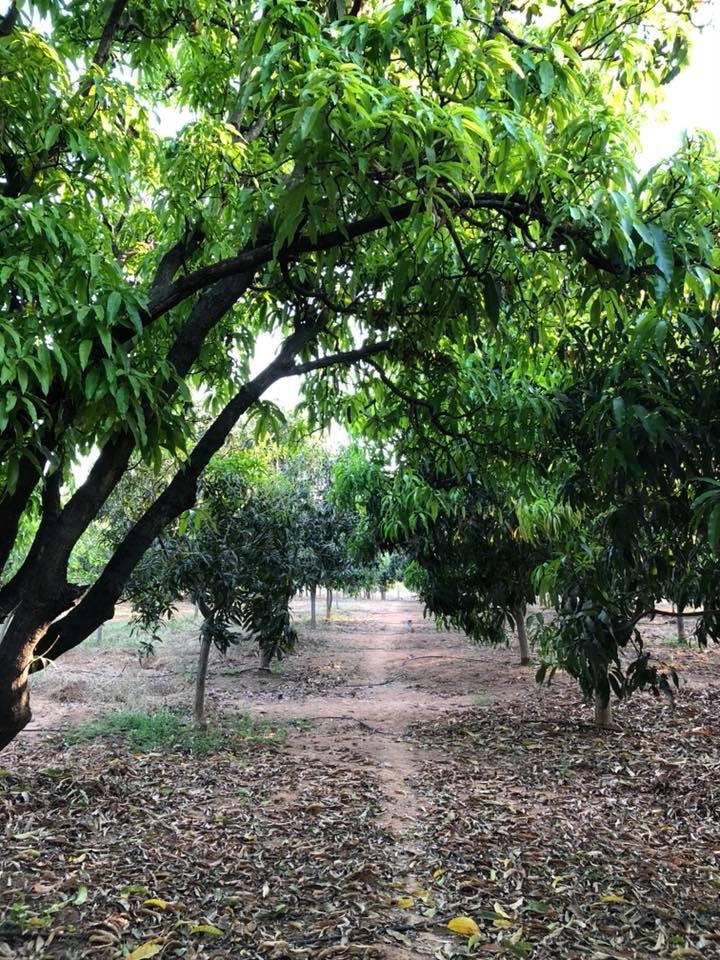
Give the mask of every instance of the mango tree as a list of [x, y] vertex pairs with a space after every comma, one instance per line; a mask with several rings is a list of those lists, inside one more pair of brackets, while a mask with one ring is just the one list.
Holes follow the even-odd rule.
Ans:
[[[194, 504], [202, 472], [242, 416], [269, 417], [263, 393], [283, 377], [304, 376], [311, 420], [356, 416], [361, 400], [338, 400], [341, 383], [368, 376], [386, 390], [398, 374], [412, 384], [426, 359], [437, 365], [465, 343], [482, 352], [484, 337], [507, 318], [530, 337], [538, 316], [554, 315], [562, 324], [578, 290], [610, 292], [620, 303], [654, 302], [672, 260], [691, 269], [710, 261], [707, 222], [713, 206], [698, 187], [695, 207], [675, 238], [662, 219], [677, 197], [652, 178], [639, 195], [633, 182], [634, 119], [686, 60], [686, 35], [697, 0], [560, 3], [448, 2], [331, 3], [126, 0], [14, 0], [0, 20], [0, 237], [0, 568], [14, 552], [31, 515], [38, 523], [31, 543], [0, 589], [0, 748], [10, 742], [31, 718], [27, 676], [72, 649], [110, 617], [137, 564], [165, 528]], [[177, 464], [97, 576], [74, 583], [67, 568], [74, 548], [136, 458], [159, 467], [168, 456]], [[251, 365], [259, 335], [276, 336], [277, 355], [256, 372]], [[211, 415], [208, 427], [193, 439], [197, 405]], [[80, 457], [91, 463], [77, 487], [70, 480]], [[698, 163], [687, 175], [716, 187]], [[154, 118], [169, 105], [171, 122], [159, 127]]]
[[205, 687], [209, 655], [213, 645], [223, 653], [242, 638], [259, 644], [260, 670], [268, 672], [272, 658], [293, 649], [297, 636], [288, 605], [301, 577], [299, 526], [297, 521], [295, 488], [279, 472], [251, 481], [245, 464], [232, 454], [212, 461], [203, 479], [197, 509], [163, 532], [141, 559], [128, 583], [127, 596], [133, 606], [135, 624], [157, 636], [159, 627], [182, 598], [191, 600], [202, 614], [194, 712], [196, 725], [204, 724]]

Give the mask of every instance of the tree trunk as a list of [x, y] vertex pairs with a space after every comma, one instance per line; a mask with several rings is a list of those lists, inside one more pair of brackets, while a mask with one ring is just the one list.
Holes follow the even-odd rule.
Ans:
[[260, 665], [259, 670], [262, 672], [269, 673], [271, 664], [275, 651], [275, 647], [273, 646], [260, 648]]
[[380, 588], [380, 597], [382, 601], [385, 601], [386, 597], [386, 589], [383, 585]]
[[597, 692], [595, 693], [595, 711], [594, 715], [595, 723], [598, 727], [606, 728], [612, 725], [612, 708], [609, 696], [605, 696]]
[[518, 637], [520, 652], [520, 666], [526, 666], [530, 664], [530, 653], [525, 620], [526, 608], [523, 604], [516, 606], [513, 610], [513, 616], [515, 620], [516, 629]]
[[312, 586], [310, 589], [310, 623], [312, 627], [316, 627], [317, 624], [316, 613], [317, 586]]
[[102, 643], [103, 635], [103, 625], [101, 624], [97, 629], [95, 635], [95, 640], [98, 645]]
[[211, 639], [207, 621], [204, 621], [200, 632], [200, 648], [198, 657], [195, 690], [194, 715], [194, 724], [197, 729], [206, 727], [205, 718], [205, 694], [208, 663], [211, 645]]
[[334, 595], [335, 599], [334, 601], [336, 610], [339, 609], [340, 590], [336, 591]]
[[332, 608], [333, 592], [332, 588], [328, 587], [326, 594], [326, 619], [330, 620]]
[[682, 615], [684, 611], [684, 607], [678, 605], [677, 610], [678, 615], [677, 620], [677, 638], [679, 643], [685, 645], [686, 641], [685, 621]]

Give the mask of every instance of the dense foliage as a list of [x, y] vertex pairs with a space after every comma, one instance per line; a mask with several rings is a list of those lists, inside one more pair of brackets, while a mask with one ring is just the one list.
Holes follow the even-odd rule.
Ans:
[[[8, 742], [30, 719], [27, 672], [72, 648], [110, 616], [134, 568], [165, 527], [193, 505], [202, 471], [240, 417], [251, 413], [263, 427], [273, 410], [260, 399], [270, 383], [303, 374], [310, 422], [369, 417], [387, 394], [411, 397], [394, 426], [402, 436], [424, 418], [455, 424], [483, 399], [464, 387], [490, 342], [505, 344], [505, 364], [523, 368], [536, 346], [554, 353], [578, 320], [626, 327], [641, 320], [659, 338], [690, 296], [710, 316], [715, 279], [716, 166], [703, 146], [687, 148], [675, 162], [638, 180], [632, 162], [637, 120], [687, 58], [686, 34], [697, 0], [509, 4], [503, 1], [326, 3], [284, 1], [268, 4], [206, 0], [140, 3], [133, 0], [11, 3], [0, 23], [0, 294], [2, 350], [0, 412], [0, 565], [35, 531], [0, 591], [0, 616], [9, 622], [0, 647], [0, 745]], [[75, 584], [67, 571], [72, 552], [136, 457], [159, 468], [169, 455], [177, 465], [98, 575]], [[255, 343], [263, 332], [280, 340], [277, 357], [256, 374], [252, 366]], [[158, 128], [156, 113], [169, 105], [182, 124], [175, 135]], [[192, 428], [196, 403], [214, 418], [196, 442]], [[86, 454], [93, 459], [86, 479], [73, 488], [72, 467]], [[432, 381], [446, 383], [439, 405], [425, 394]]]

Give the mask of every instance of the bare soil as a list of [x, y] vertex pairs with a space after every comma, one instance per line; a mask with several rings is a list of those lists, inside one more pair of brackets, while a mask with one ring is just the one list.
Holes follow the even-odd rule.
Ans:
[[[286, 735], [251, 743], [232, 739], [212, 757], [135, 755], [119, 740], [67, 745], [63, 731], [109, 711], [168, 707], [189, 713], [199, 627], [186, 607], [153, 658], [141, 665], [132, 642], [124, 637], [79, 647], [34, 682], [32, 726], [0, 759], [0, 957], [120, 957], [145, 946], [144, 957], [448, 957], [491, 953], [499, 956], [661, 958], [720, 956], [720, 756], [719, 653], [672, 646], [673, 621], [644, 624], [645, 639], [663, 660], [678, 667], [683, 681], [675, 706], [642, 696], [617, 710], [618, 731], [598, 733], [571, 680], [558, 676], [549, 689], [536, 686], [533, 669], [519, 667], [517, 650], [475, 648], [459, 633], [437, 631], [410, 597], [381, 602], [342, 598], [330, 619], [310, 628], [307, 600], [294, 604], [302, 643], [268, 675], [258, 673], [256, 651], [241, 643], [225, 658], [212, 654], [208, 679], [208, 711], [211, 727], [242, 713], [265, 719]], [[471, 918], [478, 935], [469, 940], [446, 927], [457, 916]]]

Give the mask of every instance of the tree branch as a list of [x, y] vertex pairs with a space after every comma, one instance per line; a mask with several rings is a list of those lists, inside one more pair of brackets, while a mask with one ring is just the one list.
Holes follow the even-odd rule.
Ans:
[[102, 33], [99, 43], [92, 61], [96, 66], [102, 67], [107, 61], [117, 27], [128, 4], [128, 0], [114, 0], [113, 4], [104, 27]]
[[[273, 243], [269, 241], [252, 248], [245, 249], [236, 256], [199, 268], [156, 292], [149, 305], [148, 312], [152, 318], [162, 315], [194, 293], [223, 278], [239, 273], [253, 272], [273, 260]], [[407, 201], [351, 222], [342, 227], [326, 232], [313, 240], [300, 236], [282, 249], [282, 257], [287, 260], [345, 245], [351, 241], [401, 222], [420, 211], [418, 201]], [[523, 216], [533, 218], [542, 223], [548, 222], [545, 213], [538, 204], [515, 194], [489, 192], [458, 198], [449, 206], [456, 213], [467, 210], [493, 210], [509, 216], [517, 224]], [[597, 269], [620, 276], [626, 271], [611, 259], [593, 247], [589, 238], [581, 234], [577, 227], [568, 226], [556, 229], [556, 235], [568, 242], [581, 241], [583, 248], [579, 252], [585, 261]]]
[[[222, 260], [201, 268], [183, 277], [156, 294], [149, 306], [149, 311], [153, 317], [163, 314], [197, 291], [220, 279], [238, 273], [253, 271], [273, 260], [273, 243], [269, 241], [258, 246], [244, 250], [236, 256]], [[342, 227], [326, 232], [313, 240], [303, 237], [298, 238], [283, 248], [282, 257], [289, 259], [343, 245], [351, 241], [401, 222], [420, 210], [418, 200], [405, 202], [351, 222]], [[486, 209], [510, 212], [517, 216], [531, 213], [532, 207], [528, 200], [504, 193], [484, 193], [471, 196], [458, 198], [453, 206], [456, 211], [467, 209]]]
[[359, 348], [326, 356], [301, 364], [294, 364], [288, 375], [299, 375], [334, 366], [351, 364], [358, 361], [392, 349], [399, 342], [396, 340], [389, 340], [370, 344], [366, 344]]
[[527, 41], [511, 32], [509, 29], [502, 24], [496, 25], [496, 31], [518, 47], [529, 50], [533, 52], [544, 54], [548, 52], [546, 47]]
[[324, 317], [316, 323], [303, 325], [285, 340], [277, 357], [259, 374], [245, 385], [226, 406], [196, 445], [187, 461], [160, 495], [131, 529], [118, 547], [99, 578], [74, 609], [50, 626], [36, 647], [36, 656], [48, 659], [55, 659], [78, 644], [102, 623], [113, 616], [114, 607], [130, 574], [145, 552], [166, 525], [195, 503], [199, 476], [214, 454], [219, 450], [238, 420], [273, 382], [294, 374], [293, 358], [320, 332], [325, 322]]
[[0, 37], [7, 36], [12, 32], [17, 22], [19, 15], [19, 9], [15, 0], [13, 0], [7, 13], [2, 17], [0, 17]]

